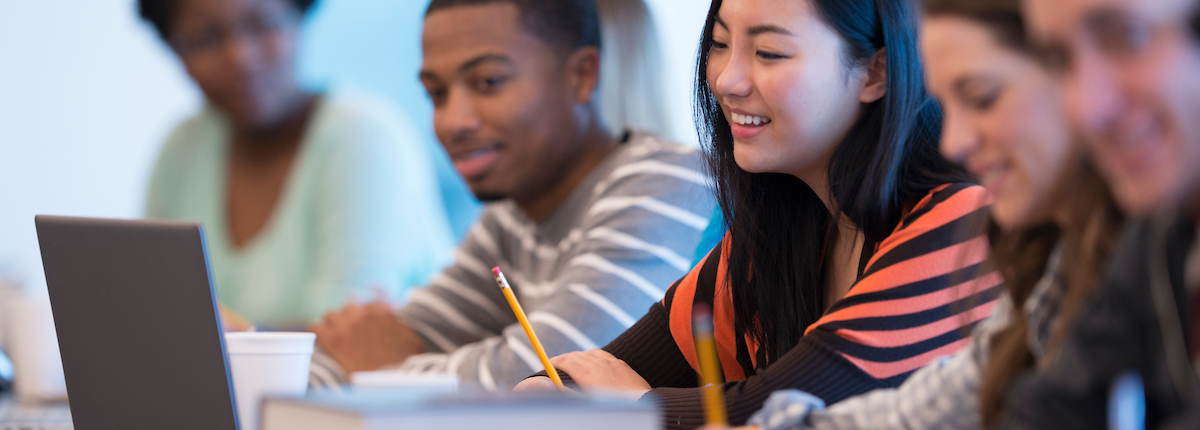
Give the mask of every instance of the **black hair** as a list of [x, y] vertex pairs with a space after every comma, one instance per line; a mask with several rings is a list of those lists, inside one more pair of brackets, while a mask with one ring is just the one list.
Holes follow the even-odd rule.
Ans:
[[[138, 0], [137, 5], [138, 13], [141, 18], [152, 24], [159, 36], [165, 40], [169, 38], [171, 33], [179, 0]], [[313, 7], [317, 0], [287, 0], [302, 16], [306, 15]]]
[[923, 13], [927, 17], [937, 17], [946, 16], [967, 18], [986, 26], [995, 39], [1005, 46], [1026, 54], [1035, 53], [1027, 32], [1026, 26], [1020, 10], [1020, 0], [922, 0]]
[[1190, 26], [1192, 33], [1192, 38], [1200, 39], [1200, 7], [1195, 7], [1192, 12], [1190, 19]]
[[[736, 333], [749, 335], [759, 344], [757, 366], [764, 367], [797, 345], [806, 327], [818, 320], [824, 311], [825, 271], [823, 257], [825, 243], [836, 243], [838, 230], [829, 210], [807, 184], [790, 174], [750, 173], [737, 166], [729, 122], [707, 84], [706, 72], [714, 25], [722, 0], [712, 0], [698, 54], [695, 114], [699, 131], [716, 184], [717, 195], [729, 229], [727, 284], [734, 304]], [[909, 0], [790, 0], [811, 2], [820, 17], [845, 40], [844, 60], [850, 66], [866, 65], [880, 49], [886, 50], [886, 95], [865, 107], [860, 118], [834, 152], [827, 169], [833, 206], [863, 232], [868, 246], [887, 237], [899, 223], [905, 209], [941, 184], [969, 181], [969, 175], [958, 166], [942, 158], [937, 148], [941, 125], [941, 109], [925, 90], [921, 65], [917, 50], [917, 12]]]
[[601, 34], [598, 10], [595, 0], [432, 0], [426, 11], [426, 16], [437, 11], [454, 7], [502, 3], [513, 4], [518, 8], [522, 25], [529, 32], [550, 45], [559, 48], [564, 52], [573, 52], [578, 49], [587, 46], [601, 47]]

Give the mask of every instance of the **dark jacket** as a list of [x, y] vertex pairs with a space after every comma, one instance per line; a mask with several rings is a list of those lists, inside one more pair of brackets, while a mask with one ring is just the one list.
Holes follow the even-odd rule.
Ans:
[[1020, 376], [1012, 382], [1006, 397], [1007, 413], [999, 428], [1098, 429], [1107, 427], [1107, 408], [1112, 382], [1123, 373], [1134, 370], [1144, 380], [1147, 428], [1177, 428], [1200, 429], [1200, 391], [1188, 353], [1187, 292], [1184, 281], [1185, 261], [1196, 237], [1195, 224], [1180, 216], [1162, 216], [1150, 221], [1134, 222], [1123, 233], [1120, 245], [1112, 257], [1103, 283], [1089, 302], [1085, 304], [1054, 360], [1042, 368]]

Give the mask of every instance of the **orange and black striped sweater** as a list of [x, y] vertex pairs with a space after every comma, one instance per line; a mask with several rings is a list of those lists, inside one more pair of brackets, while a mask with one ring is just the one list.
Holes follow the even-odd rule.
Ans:
[[774, 362], [761, 366], [756, 361], [757, 346], [748, 335], [735, 333], [732, 299], [725, 278], [724, 245], [719, 245], [697, 266], [669, 289], [663, 301], [652, 306], [647, 315], [603, 349], [626, 362], [654, 388], [650, 393], [663, 406], [665, 428], [694, 428], [704, 424], [701, 390], [696, 388], [698, 367], [691, 330], [693, 305], [701, 302], [712, 305], [718, 354], [726, 382], [725, 399], [731, 424], [743, 424], [765, 401], [771, 392], [782, 389], [797, 389], [812, 393], [830, 404], [873, 389], [897, 386], [916, 369], [938, 357], [948, 355], [965, 346], [972, 326], [989, 314], [992, 303], [1002, 287], [999, 276], [982, 270], [988, 247], [979, 222], [986, 216], [988, 197], [983, 187], [967, 184], [947, 184], [934, 189], [912, 207], [891, 235], [879, 242], [847, 295], [830, 307], [818, 321], [808, 327], [797, 345]]

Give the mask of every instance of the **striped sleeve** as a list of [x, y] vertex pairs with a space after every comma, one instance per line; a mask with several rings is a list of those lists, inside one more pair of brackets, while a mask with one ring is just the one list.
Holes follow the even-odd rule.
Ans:
[[[497, 255], [495, 264], [505, 270], [546, 352], [551, 356], [603, 346], [634, 324], [651, 304], [663, 297], [664, 287], [688, 270], [689, 258], [715, 204], [697, 152], [677, 145], [644, 142], [627, 149], [619, 165], [587, 191], [594, 193], [578, 223], [572, 226], [566, 244], [552, 250], [540, 244], [518, 255]], [[401, 310], [402, 317], [427, 339], [432, 353], [413, 357], [398, 367], [403, 372], [449, 372], [458, 374], [465, 385], [491, 390], [507, 390], [542, 367], [523, 330], [506, 308], [498, 312], [489, 306], [505, 303], [488, 270], [493, 261], [480, 258], [477, 264], [464, 265], [460, 254], [458, 264]], [[497, 210], [476, 237], [483, 238], [489, 230], [519, 243], [533, 243], [532, 232], [519, 230]], [[537, 283], [522, 275], [521, 267], [541, 267], [556, 275]], [[472, 300], [468, 291], [479, 292]]]
[[[742, 424], [761, 407], [771, 392], [782, 389], [800, 389], [831, 403], [875, 389], [896, 386], [915, 370], [940, 356], [951, 355], [968, 343], [967, 335], [978, 321], [986, 317], [1000, 288], [1000, 278], [980, 271], [987, 250], [980, 217], [986, 216], [988, 196], [982, 187], [950, 183], [932, 191], [912, 209], [893, 233], [882, 242], [848, 295], [828, 310], [825, 316], [808, 328], [796, 347], [763, 369], [739, 362], [754, 356], [745, 339], [735, 336], [726, 350], [719, 350], [723, 369], [744, 371], [746, 378], [727, 377], [726, 394], [726, 405], [731, 423]], [[704, 416], [700, 390], [692, 388], [663, 388], [651, 391], [663, 407], [665, 428], [693, 428], [704, 424]], [[671, 328], [684, 325], [673, 320], [680, 317], [689, 319], [690, 306], [681, 310], [678, 290], [671, 311]], [[695, 355], [682, 341], [679, 346], [684, 356]], [[693, 288], [698, 301], [705, 282]], [[719, 319], [721, 304], [717, 302], [714, 320]], [[677, 342], [688, 336], [676, 336]]]
[[[646, 155], [629, 154], [632, 159], [618, 167], [595, 187], [595, 197], [573, 234], [581, 239], [560, 259], [564, 262], [551, 282], [536, 289], [513, 285], [522, 296], [540, 291], [547, 292], [526, 308], [532, 326], [550, 357], [580, 350], [596, 349], [610, 342], [637, 322], [651, 305], [663, 296], [665, 287], [684, 274], [689, 267], [689, 257], [699, 240], [715, 204], [708, 181], [701, 171], [700, 159], [694, 150], [680, 151], [675, 144]], [[533, 372], [543, 370], [534, 355], [521, 364], [492, 372], [504, 374], [504, 380], [497, 379], [498, 389], [510, 388]], [[512, 324], [503, 331], [505, 342], [496, 348], [500, 354], [519, 352], [528, 342], [522, 328]], [[629, 150], [654, 149], [654, 145], [643, 145]], [[465, 380], [473, 376], [459, 372]]]
[[[951, 430], [956, 429], [981, 428], [978, 391], [986, 361], [991, 337], [1008, 325], [1008, 318], [1013, 309], [1006, 293], [993, 307], [991, 316], [977, 326], [968, 346], [951, 356], [930, 363], [915, 372], [897, 388], [880, 389], [844, 400], [826, 409], [821, 401], [813, 402], [814, 397], [794, 389], [774, 393], [763, 408], [751, 418], [750, 423], [760, 425], [765, 430], [789, 430], [812, 429], [816, 430], [937, 429]], [[797, 404], [810, 406], [803, 413], [792, 412], [801, 409]]]
[[[496, 207], [488, 206], [480, 220], [468, 233], [454, 254], [454, 264], [444, 269], [426, 288], [413, 288], [409, 303], [397, 310], [397, 315], [423, 337], [426, 353], [389, 367], [390, 370], [402, 373], [443, 373], [457, 371], [465, 360], [454, 356], [463, 346], [475, 344], [481, 350], [492, 344], [482, 342], [493, 337], [516, 320], [491, 275], [490, 268], [500, 265], [500, 249], [497, 243], [497, 231], [487, 227], [494, 225]], [[348, 383], [349, 378], [333, 359], [318, 350], [314, 355], [310, 370], [310, 386], [325, 387]]]
[[951, 355], [968, 343], [965, 333], [970, 333], [973, 326], [990, 314], [991, 305], [1002, 290], [999, 274], [980, 272], [987, 257], [987, 239], [982, 233], [987, 211], [988, 195], [983, 187], [952, 183], [936, 189], [918, 204], [892, 235], [880, 243], [863, 274], [845, 297], [828, 310], [822, 318], [807, 329], [806, 336], [814, 336], [871, 377], [892, 386], [898, 385], [907, 375], [938, 357]]

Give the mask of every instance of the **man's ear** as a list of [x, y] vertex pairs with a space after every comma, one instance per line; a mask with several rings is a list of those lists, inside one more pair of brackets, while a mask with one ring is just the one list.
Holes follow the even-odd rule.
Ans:
[[601, 64], [600, 51], [596, 46], [585, 46], [574, 51], [566, 61], [567, 83], [572, 90], [576, 103], [589, 103], [594, 98], [599, 82]]
[[886, 49], [879, 49], [873, 56], [867, 65], [866, 76], [859, 98], [861, 103], [872, 103], [881, 99], [887, 93], [887, 70]]

